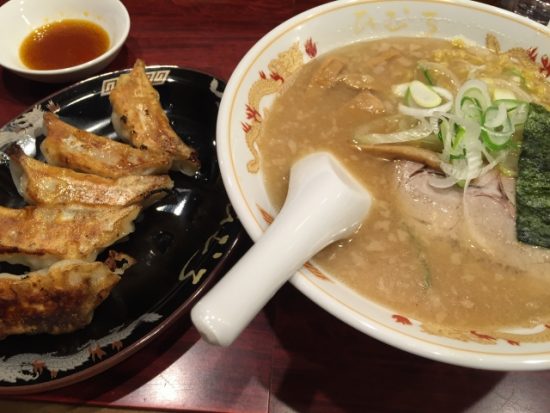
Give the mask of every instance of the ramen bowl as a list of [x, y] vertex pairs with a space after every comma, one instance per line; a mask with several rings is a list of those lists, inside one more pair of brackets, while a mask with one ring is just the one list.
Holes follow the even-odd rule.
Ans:
[[[243, 58], [230, 78], [221, 103], [217, 127], [217, 149], [224, 183], [240, 220], [253, 240], [259, 239], [278, 213], [267, 192], [257, 141], [276, 96], [292, 81], [293, 75], [309, 62], [339, 47], [362, 41], [392, 37], [425, 37], [460, 40], [485, 46], [488, 38], [497, 39], [502, 51], [517, 48], [529, 54], [541, 71], [549, 70], [550, 32], [548, 28], [506, 11], [471, 1], [348, 1], [329, 3], [302, 13], [281, 24], [257, 42]], [[506, 330], [494, 329], [448, 328], [443, 324], [436, 327], [384, 306], [357, 293], [313, 261], [297, 272], [290, 281], [295, 287], [325, 310], [351, 326], [372, 337], [403, 350], [431, 359], [457, 365], [490, 370], [514, 370], [545, 369], [550, 367], [550, 329], [544, 323], [529, 329], [510, 328]]]
[[[130, 27], [130, 17], [124, 5], [118, 0], [101, 0], [85, 2], [78, 0], [51, 0], [46, 2], [38, 0], [11, 0], [0, 7], [0, 65], [22, 77], [42, 82], [51, 83], [71, 82], [84, 79], [101, 71], [117, 56], [129, 33]], [[61, 21], [67, 19], [85, 20], [102, 27], [109, 37], [109, 44], [105, 52], [90, 60], [75, 66], [44, 70], [31, 69], [24, 64], [20, 56], [20, 48], [25, 38], [36, 29], [45, 25]]]

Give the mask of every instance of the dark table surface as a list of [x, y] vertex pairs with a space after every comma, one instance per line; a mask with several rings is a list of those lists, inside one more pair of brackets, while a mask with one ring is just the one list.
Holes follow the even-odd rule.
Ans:
[[[108, 371], [85, 381], [47, 393], [0, 400], [0, 411], [68, 411], [65, 405], [77, 405], [88, 411], [97, 409], [84, 406], [122, 407], [159, 410], [172, 409], [182, 411], [305, 412], [550, 412], [550, 372], [492, 372], [456, 367], [421, 358], [390, 347], [356, 331], [320, 309], [288, 284], [282, 289], [229, 349], [213, 347], [202, 341], [187, 317], [182, 319], [145, 348]], [[199, 70], [226, 80], [243, 55], [259, 38], [285, 19], [323, 2], [315, 0], [124, 0], [133, 21], [130, 35], [119, 56], [105, 71], [130, 67], [138, 56], [148, 64], [169, 64]], [[0, 125], [4, 124], [35, 102], [60, 89], [65, 85], [47, 85], [25, 80], [0, 68]], [[251, 243], [247, 238], [241, 246], [244, 251]]]

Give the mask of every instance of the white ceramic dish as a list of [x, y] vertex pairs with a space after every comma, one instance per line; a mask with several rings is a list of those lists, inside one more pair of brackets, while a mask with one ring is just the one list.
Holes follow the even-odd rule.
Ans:
[[[118, 0], [95, 0], [91, 1], [73, 0], [10, 0], [0, 8], [0, 65], [26, 78], [49, 83], [70, 82], [83, 79], [97, 73], [106, 67], [116, 56], [127, 38], [130, 28], [130, 17], [124, 5]], [[68, 18], [89, 20], [103, 27], [110, 36], [110, 47], [105, 53], [88, 62], [68, 68], [52, 70], [32, 70], [23, 65], [19, 56], [19, 48], [25, 37], [37, 28], [45, 24]]]
[[[455, 1], [343, 0], [320, 6], [288, 20], [263, 37], [244, 57], [232, 75], [225, 91], [219, 113], [217, 129], [217, 149], [224, 183], [238, 215], [247, 231], [254, 240], [258, 239], [266, 229], [276, 213], [267, 195], [261, 171], [261, 160], [255, 150], [254, 139], [262, 125], [262, 117], [285, 79], [309, 60], [334, 48], [358, 41], [391, 36], [432, 36], [440, 38], [463, 37], [484, 46], [487, 33], [494, 33], [503, 49], [520, 47], [530, 51], [543, 70], [550, 74], [550, 29], [506, 11], [471, 1], [459, 0]], [[402, 314], [397, 314], [360, 296], [317, 268], [305, 266], [290, 281], [303, 293], [326, 310], [350, 325], [367, 334], [391, 345], [425, 357], [458, 365], [496, 370], [550, 369], [550, 329], [543, 325], [534, 330], [509, 332], [459, 331], [437, 331]]]

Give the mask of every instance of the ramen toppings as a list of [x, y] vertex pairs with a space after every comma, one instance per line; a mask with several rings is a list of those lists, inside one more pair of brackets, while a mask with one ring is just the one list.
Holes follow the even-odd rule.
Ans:
[[550, 119], [550, 112], [540, 105], [531, 104], [523, 136], [522, 148], [519, 160], [517, 187], [516, 197], [517, 201], [517, 221], [516, 228], [518, 239], [523, 242], [550, 248]]
[[529, 101], [549, 106], [550, 87], [524, 51], [501, 52], [437, 39], [393, 38], [353, 44], [314, 59], [303, 67], [283, 89], [270, 108], [257, 141], [267, 189], [274, 205], [281, 206], [286, 194], [290, 166], [303, 156], [319, 150], [329, 150], [367, 187], [375, 199], [368, 218], [352, 238], [327, 247], [313, 259], [317, 265], [361, 294], [400, 313], [429, 324], [471, 329], [537, 325], [550, 319], [550, 250], [517, 242], [515, 197], [517, 166]]

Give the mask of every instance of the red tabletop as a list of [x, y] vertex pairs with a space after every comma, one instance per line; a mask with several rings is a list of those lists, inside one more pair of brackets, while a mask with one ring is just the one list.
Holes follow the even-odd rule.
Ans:
[[[18, 400], [39, 401], [46, 406], [51, 402], [140, 409], [189, 411], [288, 412], [546, 412], [550, 412], [550, 372], [492, 372], [456, 367], [421, 358], [390, 347], [360, 333], [323, 311], [290, 286], [285, 286], [256, 318], [231, 347], [225, 349], [211, 346], [202, 341], [187, 316], [142, 350], [108, 371], [86, 381], [48, 393], [20, 396]], [[124, 0], [133, 22], [130, 35], [121, 53], [105, 71], [130, 67], [138, 56], [148, 64], [170, 64], [199, 70], [227, 80], [242, 56], [260, 37], [285, 19], [322, 2], [317, 0]], [[64, 85], [47, 85], [25, 80], [0, 68], [0, 125], [6, 123], [35, 102], [60, 89]], [[251, 245], [248, 239], [241, 248]]]

